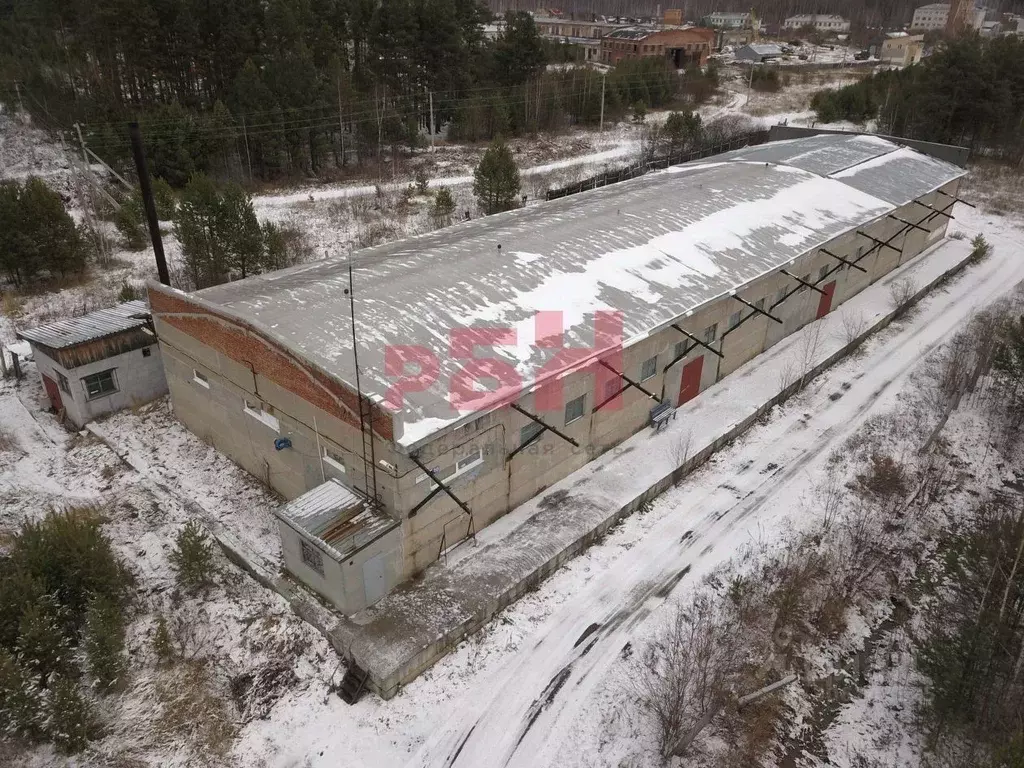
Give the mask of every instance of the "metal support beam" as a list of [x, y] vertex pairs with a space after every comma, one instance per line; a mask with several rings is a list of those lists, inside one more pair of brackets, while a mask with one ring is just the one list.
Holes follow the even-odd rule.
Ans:
[[442, 492], [442, 487], [436, 484], [432, 491], [420, 502], [411, 509], [408, 514], [409, 518], [416, 516], [419, 510], [435, 497], [438, 493]]
[[686, 331], [677, 324], [674, 323], [670, 326], [681, 333], [692, 341], [706, 349], [721, 358], [723, 354], [692, 334]]
[[[802, 285], [815, 291], [822, 295], [826, 295], [825, 291], [819, 288], [813, 283], [808, 282], [794, 274], [782, 268], [779, 272], [795, 280]], [[789, 294], [788, 295], [784, 298], [788, 298]]]
[[963, 199], [950, 194], [940, 189], [935, 191], [953, 200], [958, 203], [960, 203], [972, 208], [976, 208], [975, 205], [970, 203]]
[[[896, 235], [888, 241], [881, 240], [863, 231], [858, 229], [856, 233], [873, 241], [880, 247], [887, 247], [896, 252], [902, 254], [902, 250], [895, 247], [890, 244], [891, 240], [900, 235]], [[900, 231], [906, 231], [906, 227], [905, 229]]]
[[837, 260], [848, 267], [855, 269], [863, 273], [867, 273], [867, 270], [857, 264], [856, 262], [852, 262], [842, 257], [835, 254], [824, 248], [819, 248], [819, 250], [828, 256]]
[[934, 214], [939, 214], [944, 216], [951, 220], [955, 218], [952, 214], [947, 213], [948, 208], [952, 208], [953, 203], [944, 210], [940, 210], [933, 207], [918, 200], [913, 201], [913, 202], [929, 210]]
[[468, 506], [460, 499], [427, 467], [414, 455], [410, 455], [410, 459], [445, 493], [468, 515], [472, 518], [472, 512]]
[[695, 343], [684, 347], [683, 352], [672, 359], [663, 369], [663, 373], [683, 359], [699, 345]]
[[892, 214], [888, 214], [887, 216], [892, 219], [910, 227], [920, 230], [928, 234], [930, 234], [929, 230], [923, 227], [918, 224], [907, 221], [899, 217]]
[[545, 430], [552, 432], [575, 447], [579, 447], [578, 442], [558, 430], [545, 422], [537, 416], [531, 413], [515, 403], [510, 403], [510, 407], [520, 413], [526, 416], [539, 425]]
[[627, 383], [628, 385], [636, 388], [642, 392], [648, 397], [656, 402], [660, 402], [659, 398], [638, 383], [632, 380], [622, 372], [616, 370], [603, 360], [598, 360], [598, 363], [604, 367], [617, 375]]
[[[733, 298], [753, 310], [755, 314], [760, 314], [782, 325], [782, 320], [751, 303], [741, 298], [737, 295], [733, 295]], [[749, 314], [747, 318], [743, 318], [743, 320], [749, 319]]]

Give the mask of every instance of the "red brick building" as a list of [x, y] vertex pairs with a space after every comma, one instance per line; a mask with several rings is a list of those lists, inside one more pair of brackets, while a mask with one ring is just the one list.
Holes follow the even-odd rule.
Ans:
[[624, 59], [659, 57], [667, 58], [678, 70], [693, 64], [704, 65], [710, 54], [714, 40], [714, 30], [694, 27], [689, 28], [647, 29], [633, 27], [614, 31], [601, 39], [601, 59], [603, 63], [613, 65]]

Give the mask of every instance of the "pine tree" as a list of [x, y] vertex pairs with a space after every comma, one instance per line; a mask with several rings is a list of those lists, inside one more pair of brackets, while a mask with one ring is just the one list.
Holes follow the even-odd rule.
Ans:
[[494, 141], [485, 153], [474, 173], [473, 189], [481, 209], [488, 215], [517, 208], [520, 189], [520, 177], [519, 172], [508, 146], [499, 138]]
[[145, 216], [141, 196], [136, 192], [123, 201], [120, 207], [115, 214], [114, 219], [115, 226], [121, 235], [126, 248], [137, 251], [143, 249], [146, 245], [146, 229]]
[[191, 520], [181, 530], [176, 539], [175, 546], [170, 555], [170, 559], [177, 572], [178, 584], [188, 590], [193, 591], [211, 583], [214, 568], [213, 555], [213, 546], [199, 521]]
[[241, 278], [260, 272], [264, 261], [264, 234], [255, 213], [251, 197], [237, 184], [228, 184], [224, 189], [221, 197], [218, 214], [217, 238], [223, 246], [225, 264], [229, 271]]
[[182, 194], [175, 219], [175, 234], [181, 245], [183, 258], [192, 284], [196, 289], [224, 283], [227, 272], [223, 248], [220, 242], [221, 221], [220, 196], [214, 182], [204, 174], [195, 174], [190, 179]]
[[176, 654], [172, 638], [165, 617], [161, 614], [157, 616], [156, 624], [152, 640], [153, 650], [159, 661], [163, 663], [167, 663], [173, 660]]
[[47, 710], [46, 731], [58, 750], [66, 754], [74, 754], [85, 748], [96, 731], [96, 722], [90, 702], [83, 694], [76, 682], [67, 677], [62, 676], [55, 679], [50, 685]]
[[541, 73], [547, 62], [547, 57], [532, 15], [525, 11], [510, 11], [505, 12], [503, 29], [495, 41], [494, 50], [495, 80], [508, 85], [520, 85], [528, 82]]
[[455, 201], [450, 190], [446, 187], [441, 187], [436, 191], [433, 205], [431, 209], [431, 216], [434, 222], [435, 226], [440, 227], [446, 226], [451, 223], [451, 218], [455, 211]]
[[45, 686], [52, 675], [67, 673], [73, 670], [72, 648], [64, 626], [65, 622], [60, 605], [52, 595], [48, 595], [39, 601], [28, 606], [22, 615], [19, 625], [19, 634], [15, 647], [19, 663], [29, 672], [41, 680]]
[[95, 681], [96, 687], [103, 692], [109, 692], [123, 682], [127, 667], [126, 659], [123, 654], [125, 638], [124, 618], [121, 606], [108, 598], [98, 597], [90, 602], [86, 615], [83, 642], [88, 671]]
[[0, 733], [31, 741], [39, 741], [46, 735], [44, 730], [46, 697], [37, 677], [28, 673], [7, 650], [0, 648]]
[[46, 185], [41, 179], [31, 177], [22, 184], [16, 181], [0, 183], [0, 267], [16, 285], [31, 280], [44, 271], [54, 277], [81, 271], [85, 266], [88, 248], [80, 230], [66, 210], [60, 196]]

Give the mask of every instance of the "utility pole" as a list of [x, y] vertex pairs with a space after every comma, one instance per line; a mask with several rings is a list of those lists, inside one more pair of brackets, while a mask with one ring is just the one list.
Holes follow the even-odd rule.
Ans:
[[251, 185], [253, 178], [252, 176], [251, 157], [247, 133], [246, 122], [243, 114], [242, 121], [244, 143], [246, 151], [249, 181]]
[[602, 84], [600, 108], [600, 127], [599, 132], [603, 133], [605, 103], [605, 85], [607, 72], [602, 72]]
[[343, 116], [342, 101], [341, 69], [339, 64], [337, 83], [338, 113], [339, 120], [341, 164], [344, 168], [346, 164], [345, 149], [345, 125]]
[[88, 170], [90, 164], [89, 162], [88, 153], [81, 129], [80, 124], [76, 122], [74, 125], [75, 129], [76, 129], [82, 151], [83, 164], [85, 169]]
[[139, 179], [140, 187], [153, 247], [160, 283], [170, 286], [169, 274], [163, 248], [158, 219], [146, 161], [140, 128], [138, 122], [132, 122], [129, 127], [132, 151]]
[[434, 133], [435, 129], [434, 115], [433, 98], [432, 91], [428, 91], [429, 108], [431, 153], [433, 152], [435, 147], [435, 137]]
[[20, 86], [18, 81], [15, 81], [14, 83], [16, 94], [17, 99], [19, 107], [19, 112], [24, 112], [24, 108], [20, 91]]

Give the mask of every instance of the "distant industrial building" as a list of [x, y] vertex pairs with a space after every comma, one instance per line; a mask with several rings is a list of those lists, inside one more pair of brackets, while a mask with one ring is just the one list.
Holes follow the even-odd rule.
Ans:
[[175, 415], [190, 429], [290, 500], [278, 513], [287, 569], [344, 612], [356, 612], [436, 561], [455, 545], [729, 375], [755, 356], [836, 307], [943, 237], [964, 169], [874, 136], [827, 134], [747, 148], [535, 206], [460, 224], [411, 239], [189, 293], [150, 283], [150, 299]]
[[782, 48], [778, 45], [773, 43], [752, 43], [741, 47], [735, 50], [734, 54], [737, 61], [756, 63], [764, 63], [781, 57], [783, 54]]
[[[932, 3], [915, 9], [910, 27], [911, 31], [926, 31], [947, 30], [951, 5], [947, 3]], [[966, 26], [975, 29], [981, 29], [985, 20], [986, 12], [984, 8], [968, 7], [964, 19]]]
[[149, 309], [145, 301], [132, 301], [112, 308], [96, 311], [80, 317], [62, 320], [18, 332], [17, 337], [28, 342], [52, 409], [78, 427], [109, 413], [153, 400], [167, 392], [160, 349], [152, 325]]
[[786, 18], [783, 25], [785, 30], [796, 30], [811, 27], [820, 32], [825, 33], [844, 34], [850, 31], [850, 21], [838, 15], [826, 14], [803, 14]]
[[665, 58], [678, 70], [688, 66], [705, 64], [711, 52], [714, 41], [714, 30], [696, 27], [684, 28], [656, 29], [637, 27], [614, 30], [601, 40], [601, 62], [613, 65], [623, 60], [641, 58]]
[[923, 35], [912, 35], [905, 33], [892, 33], [887, 35], [879, 51], [879, 58], [883, 63], [902, 67], [918, 63], [923, 55], [924, 41]]
[[716, 11], [703, 18], [704, 23], [711, 27], [727, 29], [741, 29], [752, 27], [751, 14], [748, 12], [724, 12]]

